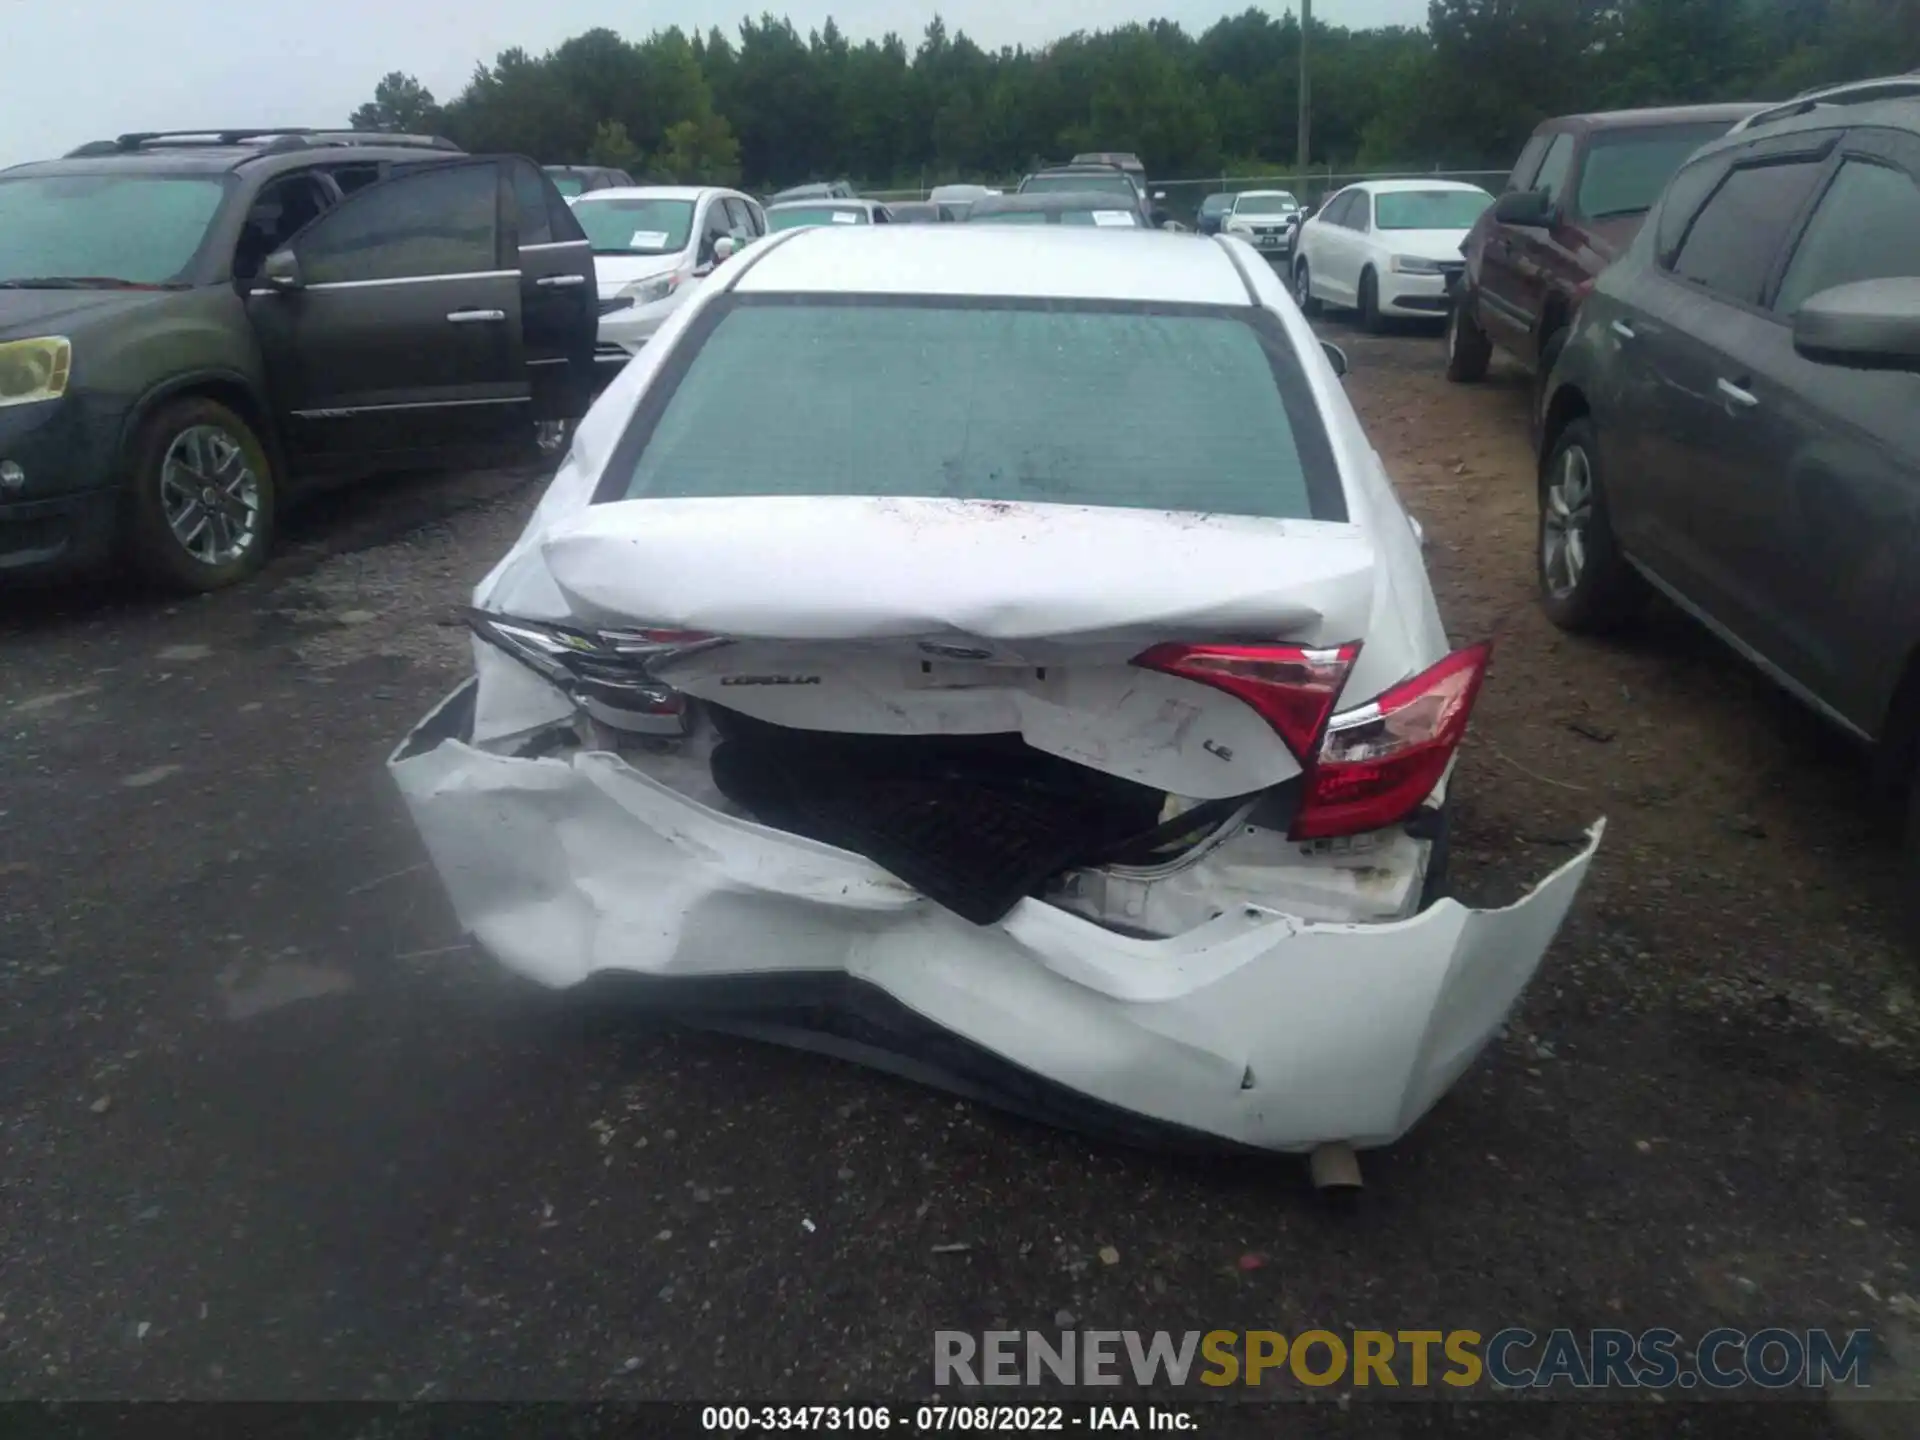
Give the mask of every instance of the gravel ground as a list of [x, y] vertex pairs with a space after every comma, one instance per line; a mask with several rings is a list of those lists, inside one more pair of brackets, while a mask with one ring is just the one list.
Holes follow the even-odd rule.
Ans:
[[[1296, 1162], [1172, 1160], [1090, 1144], [840, 1064], [732, 1040], [662, 1031], [621, 1008], [529, 993], [467, 950], [379, 764], [394, 741], [462, 672], [467, 642], [448, 614], [512, 538], [537, 493], [523, 476], [422, 477], [363, 488], [311, 507], [266, 575], [235, 593], [180, 605], [93, 591], [0, 599], [0, 1358], [10, 1396], [265, 1398], [810, 1398], [926, 1394], [934, 1329], [1005, 1327], [1215, 1328], [1597, 1326], [1871, 1326], [1883, 1339], [1882, 1384], [1909, 1384], [1920, 1282], [1912, 1267], [1920, 1114], [1913, 962], [1895, 922], [1896, 857], [1855, 755], [1672, 614], [1606, 644], [1560, 637], [1532, 603], [1533, 490], [1521, 376], [1450, 387], [1430, 333], [1364, 338], [1333, 322], [1364, 419], [1428, 534], [1434, 583], [1455, 638], [1496, 637], [1496, 662], [1463, 758], [1457, 888], [1479, 903], [1509, 899], [1554, 865], [1595, 816], [1610, 827], [1579, 904], [1505, 1037], [1401, 1146], [1367, 1157], [1368, 1191], [1350, 1214], [1319, 1202]], [[1683, 1434], [1674, 1406], [1484, 1407], [1473, 1413], [1369, 1404], [1340, 1417], [1373, 1433]], [[1920, 1434], [1896, 1406], [1683, 1407], [1687, 1434]]]

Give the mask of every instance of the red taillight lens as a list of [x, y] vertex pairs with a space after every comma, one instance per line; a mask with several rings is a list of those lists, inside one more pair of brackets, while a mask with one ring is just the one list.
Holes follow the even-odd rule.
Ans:
[[1312, 648], [1290, 645], [1189, 645], [1167, 643], [1151, 648], [1132, 661], [1137, 666], [1189, 679], [1237, 696], [1268, 721], [1304, 766], [1308, 763], [1360, 647], [1357, 643], [1328, 648]]
[[1304, 794], [1289, 834], [1297, 840], [1363, 833], [1392, 824], [1408, 816], [1436, 786], [1466, 729], [1490, 656], [1490, 645], [1482, 644], [1455, 652], [1421, 674], [1386, 691], [1373, 703], [1331, 718], [1316, 755], [1306, 768]]

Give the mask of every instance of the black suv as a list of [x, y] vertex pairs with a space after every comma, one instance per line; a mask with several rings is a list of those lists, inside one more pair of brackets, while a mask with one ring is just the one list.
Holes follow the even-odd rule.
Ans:
[[296, 487], [385, 469], [525, 460], [589, 406], [597, 319], [592, 251], [566, 203], [537, 165], [521, 157], [469, 157], [444, 139], [316, 131], [137, 133], [86, 145], [64, 158], [0, 170], [0, 576], [90, 566], [116, 555], [172, 588], [209, 591], [256, 570], [271, 545], [277, 508]]

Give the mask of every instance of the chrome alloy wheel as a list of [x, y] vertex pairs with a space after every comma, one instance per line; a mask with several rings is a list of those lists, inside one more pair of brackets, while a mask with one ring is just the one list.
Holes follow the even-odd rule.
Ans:
[[199, 562], [214, 568], [227, 565], [241, 557], [259, 542], [261, 502], [260, 483], [239, 440], [222, 426], [198, 423], [181, 430], [169, 443], [160, 468], [160, 497], [164, 516], [178, 543]]
[[1547, 487], [1542, 521], [1541, 542], [1542, 572], [1550, 592], [1557, 599], [1564, 599], [1578, 588], [1587, 560], [1587, 537], [1593, 510], [1593, 490], [1590, 460], [1584, 448], [1574, 443], [1562, 451], [1555, 476]]

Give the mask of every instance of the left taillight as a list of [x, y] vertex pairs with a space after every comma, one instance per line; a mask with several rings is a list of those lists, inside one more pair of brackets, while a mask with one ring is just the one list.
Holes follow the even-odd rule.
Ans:
[[1314, 839], [1362, 833], [1396, 823], [1411, 814], [1437, 786], [1464, 735], [1487, 667], [1491, 646], [1482, 644], [1457, 651], [1422, 673], [1387, 690], [1369, 704], [1332, 716], [1304, 777], [1303, 795], [1289, 834], [1296, 839]]
[[589, 713], [619, 728], [677, 735], [685, 729], [685, 697], [650, 672], [655, 663], [727, 643], [725, 638], [702, 632], [648, 628], [596, 631], [542, 620], [530, 620], [478, 609], [464, 611], [469, 626], [483, 639], [536, 672], [569, 695]]

